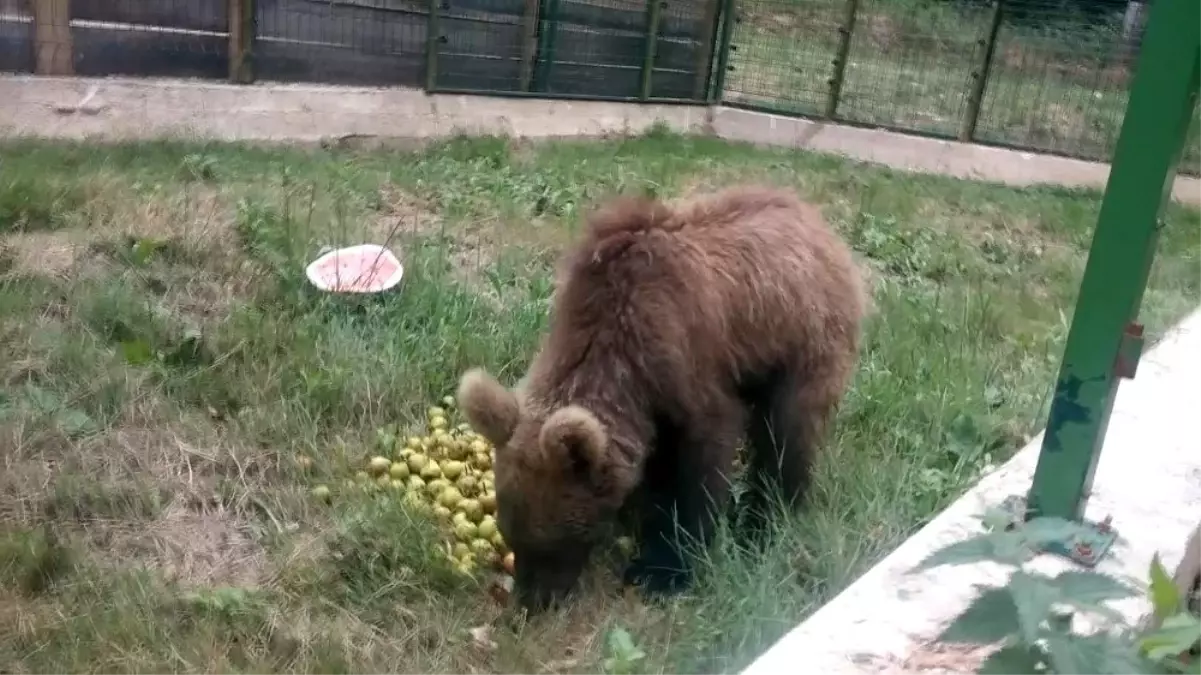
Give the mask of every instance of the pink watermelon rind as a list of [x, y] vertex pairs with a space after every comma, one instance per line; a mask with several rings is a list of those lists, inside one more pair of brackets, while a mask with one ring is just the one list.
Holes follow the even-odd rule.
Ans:
[[[373, 244], [361, 244], [327, 252], [311, 262], [306, 268], [306, 275], [312, 285], [320, 290], [333, 293], [377, 293], [389, 290], [397, 285], [403, 277], [404, 267], [396, 255], [386, 248]], [[343, 285], [335, 288], [335, 280], [326, 278], [320, 270], [330, 261], [347, 257], [360, 257], [369, 264], [373, 262], [377, 264], [395, 264], [395, 271], [380, 283], [376, 283], [366, 287]], [[370, 273], [370, 267], [362, 270], [361, 274]]]

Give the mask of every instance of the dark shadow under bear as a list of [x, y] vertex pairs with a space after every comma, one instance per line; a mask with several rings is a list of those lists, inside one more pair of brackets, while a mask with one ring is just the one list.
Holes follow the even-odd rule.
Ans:
[[813, 456], [847, 386], [856, 360], [865, 299], [862, 281], [849, 249], [827, 226], [818, 209], [781, 190], [741, 186], [672, 206], [646, 199], [618, 199], [592, 216], [583, 239], [561, 259], [548, 330], [524, 380], [511, 392], [479, 368], [463, 375], [458, 400], [470, 423], [495, 444], [499, 527], [515, 554], [517, 597], [534, 610], [567, 593], [575, 584], [602, 529], [636, 494], [640, 498], [641, 552], [625, 576], [655, 592], [682, 588], [691, 577], [677, 534], [704, 546], [711, 540], [718, 508], [727, 504], [731, 467], [741, 438], [749, 440], [750, 508], [763, 515], [773, 488], [794, 506], [805, 492]]

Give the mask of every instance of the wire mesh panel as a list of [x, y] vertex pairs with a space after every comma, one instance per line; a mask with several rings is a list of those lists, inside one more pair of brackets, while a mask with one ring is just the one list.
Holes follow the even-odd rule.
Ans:
[[1200, 97], [1193, 112], [1193, 123], [1189, 128], [1189, 136], [1184, 142], [1184, 152], [1181, 158], [1181, 165], [1178, 169], [1178, 173], [1185, 173], [1193, 175], [1201, 174], [1201, 99]]
[[642, 98], [681, 99], [702, 98], [708, 78], [716, 0], [658, 0], [656, 7], [645, 0], [542, 0], [539, 48], [533, 86], [534, 90], [547, 93], [609, 98]]
[[1193, 118], [1187, 138], [1180, 166], [1179, 171], [1192, 175], [1201, 175], [1201, 104], [1194, 111]]
[[784, 112], [819, 114], [823, 111], [833, 73], [833, 61], [839, 45], [846, 0], [742, 0], [736, 4], [736, 22], [731, 37], [728, 71], [725, 76], [724, 97], [726, 101], [748, 104]]
[[75, 74], [97, 76], [118, 74], [151, 76], [224, 77], [228, 71], [228, 15], [225, 0], [70, 0], [70, 32], [73, 45]]
[[0, 72], [32, 72], [34, 68], [34, 26], [32, 13], [22, 0], [0, 0]]
[[528, 80], [529, 62], [533, 58], [532, 35], [527, 22], [537, 22], [536, 4], [525, 0], [436, 0], [439, 11], [436, 24], [434, 89], [465, 90], [487, 92], [513, 92], [522, 90], [523, 75]]
[[1055, 0], [1006, 0], [1003, 6], [1003, 17], [976, 138], [1092, 159], [1107, 160], [1111, 155], [1128, 101], [1128, 88], [1137, 52], [1139, 31], [1125, 22], [1126, 0], [1096, 0], [1090, 3]]
[[259, 79], [369, 85], [419, 85], [424, 82], [429, 5], [415, 0], [256, 0], [257, 35], [254, 50], [255, 74]]
[[942, 2], [898, 2], [894, 0], [859, 0], [841, 94], [836, 110], [838, 119], [947, 136], [956, 135], [962, 124], [971, 85], [971, 73], [980, 60], [981, 42], [987, 32], [991, 16], [988, 5]]

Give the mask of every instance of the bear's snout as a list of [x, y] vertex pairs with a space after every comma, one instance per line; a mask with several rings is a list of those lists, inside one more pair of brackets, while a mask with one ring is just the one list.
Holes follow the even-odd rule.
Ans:
[[519, 554], [515, 554], [515, 595], [520, 605], [530, 613], [542, 612], [562, 604], [574, 590], [578, 583], [588, 558], [587, 547], [573, 547], [566, 553], [549, 556], [529, 555], [524, 557]]

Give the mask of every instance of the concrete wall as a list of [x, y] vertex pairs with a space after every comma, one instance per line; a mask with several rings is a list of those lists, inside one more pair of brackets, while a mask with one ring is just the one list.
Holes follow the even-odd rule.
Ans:
[[[278, 84], [247, 86], [186, 80], [58, 78], [25, 76], [0, 76], [0, 127], [0, 133], [76, 138], [97, 137], [128, 139], [183, 135], [223, 140], [284, 141], [324, 141], [355, 136], [401, 139], [436, 138], [458, 132], [536, 137], [598, 136], [642, 131], [659, 119], [681, 132], [698, 133], [705, 131], [709, 115], [707, 108], [666, 105], [633, 105], [611, 102], [571, 101], [455, 95], [427, 95], [421, 89]], [[82, 106], [77, 105], [94, 89], [96, 94]]]
[[[428, 94], [418, 89], [279, 84], [241, 86], [209, 81], [102, 78], [60, 78], [0, 75], [0, 135], [124, 139], [187, 136], [222, 140], [326, 142], [350, 138], [393, 140], [437, 138], [458, 132], [537, 138], [595, 136], [641, 132], [657, 121], [684, 133], [710, 133], [726, 139], [830, 153], [902, 169], [1018, 185], [1043, 184], [1103, 188], [1109, 172], [1106, 164], [975, 145], [719, 107], [557, 100]], [[1201, 180], [1178, 176], [1172, 193], [1177, 200], [1201, 205]]]

